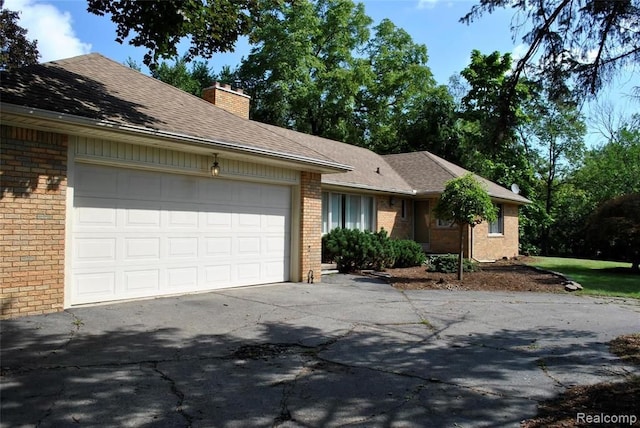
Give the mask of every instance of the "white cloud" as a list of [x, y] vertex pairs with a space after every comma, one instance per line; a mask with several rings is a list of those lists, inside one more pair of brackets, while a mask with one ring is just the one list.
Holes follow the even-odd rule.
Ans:
[[19, 25], [28, 30], [27, 37], [31, 40], [37, 40], [39, 51], [41, 55], [40, 61], [44, 62], [76, 56], [91, 52], [91, 44], [82, 42], [75, 34], [72, 25], [72, 18], [70, 13], [61, 11], [51, 4], [42, 3], [32, 0], [5, 0], [5, 9], [20, 11]]
[[435, 5], [441, 0], [419, 0], [418, 3], [418, 9], [430, 9], [435, 7]]

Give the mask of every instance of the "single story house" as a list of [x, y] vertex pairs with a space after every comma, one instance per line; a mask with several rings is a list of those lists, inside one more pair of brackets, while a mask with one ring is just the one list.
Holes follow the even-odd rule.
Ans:
[[[0, 96], [0, 269], [2, 318], [59, 311], [70, 306], [211, 290], [219, 288], [305, 280], [311, 271], [320, 282], [322, 234], [337, 226], [388, 231], [392, 237], [415, 239], [432, 252], [456, 251], [456, 232], [432, 216], [433, 206], [448, 179], [464, 174], [464, 170], [427, 152], [380, 156], [366, 149], [248, 120], [249, 97], [237, 90], [215, 84], [203, 92], [203, 100], [97, 54], [90, 54], [2, 73]], [[491, 259], [518, 254], [518, 207], [529, 200], [485, 180], [490, 195], [501, 207], [501, 217], [495, 224], [478, 226], [468, 237], [471, 258]]]

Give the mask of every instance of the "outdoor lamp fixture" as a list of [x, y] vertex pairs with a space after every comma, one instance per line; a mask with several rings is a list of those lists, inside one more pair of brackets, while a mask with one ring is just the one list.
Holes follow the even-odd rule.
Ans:
[[214, 161], [212, 165], [210, 170], [213, 177], [215, 177], [219, 176], [220, 172], [220, 166], [218, 162], [218, 155], [216, 152], [214, 155]]

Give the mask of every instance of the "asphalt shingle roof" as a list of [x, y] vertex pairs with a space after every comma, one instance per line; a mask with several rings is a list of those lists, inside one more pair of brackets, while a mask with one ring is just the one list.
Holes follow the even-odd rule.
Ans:
[[386, 162], [385, 158], [368, 149], [356, 146], [271, 125], [259, 123], [260, 125], [282, 136], [295, 141], [328, 157], [334, 158], [338, 161], [352, 166], [353, 170], [348, 172], [322, 175], [322, 183], [363, 188], [368, 189], [411, 194], [413, 189], [402, 177], [399, 173]]
[[[242, 149], [255, 149], [325, 164], [344, 171], [351, 165], [351, 171], [322, 175], [322, 183], [380, 191], [410, 194], [435, 194], [443, 191], [446, 181], [467, 174], [466, 170], [428, 152], [420, 152], [381, 156], [368, 149], [241, 118], [206, 101], [95, 53], [31, 66], [1, 74], [0, 102], [72, 115], [95, 120], [194, 137], [215, 143], [226, 143]], [[491, 196], [520, 203], [530, 203], [527, 199], [483, 178], [475, 176], [486, 185]]]
[[135, 126], [209, 140], [306, 158], [322, 162], [335, 163], [332, 158], [273, 132], [250, 121], [239, 117], [206, 101], [109, 59], [99, 54], [94, 53], [68, 59], [29, 66], [9, 72], [2, 72], [2, 85], [0, 92], [2, 102], [115, 123]]
[[[418, 195], [435, 194], [443, 192], [447, 181], [463, 176], [470, 172], [427, 151], [389, 155], [382, 156], [395, 170], [400, 172], [402, 176], [416, 191]], [[531, 203], [529, 200], [493, 182], [474, 174], [476, 179], [485, 185], [490, 196], [523, 204]]]

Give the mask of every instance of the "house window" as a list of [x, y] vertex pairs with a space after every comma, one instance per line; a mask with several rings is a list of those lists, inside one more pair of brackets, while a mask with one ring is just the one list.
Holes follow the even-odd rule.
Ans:
[[436, 226], [439, 228], [450, 228], [454, 226], [454, 221], [452, 220], [447, 220], [437, 219], [436, 222]]
[[402, 199], [401, 202], [401, 219], [406, 220], [407, 218], [407, 201], [404, 199]]
[[504, 221], [503, 204], [495, 204], [498, 210], [497, 215], [497, 219], [494, 221], [489, 223], [489, 234], [504, 234]]
[[322, 192], [322, 230], [323, 234], [328, 232], [335, 228], [344, 228], [374, 231], [375, 227], [374, 202], [373, 197], [349, 194], [345, 194], [328, 192]]

